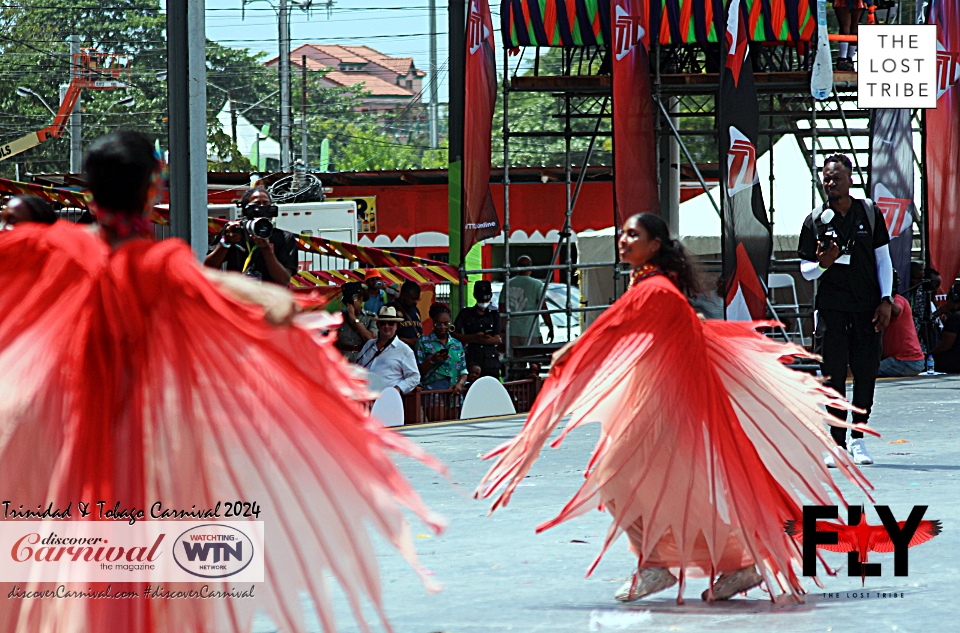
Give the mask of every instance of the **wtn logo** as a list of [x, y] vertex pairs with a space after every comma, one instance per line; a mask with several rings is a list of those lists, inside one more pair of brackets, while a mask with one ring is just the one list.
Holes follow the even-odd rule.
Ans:
[[[243, 560], [243, 541], [238, 541], [233, 547], [228, 543], [219, 542], [211, 543], [202, 543], [181, 541], [188, 561], [195, 562], [199, 558], [200, 561], [207, 562], [218, 563], [222, 560], [226, 562], [231, 560], [231, 558], [241, 561]], [[210, 561], [208, 556], [212, 550], [214, 560]]]
[[174, 558], [178, 566], [191, 575], [206, 578], [223, 578], [239, 573], [249, 566], [255, 557], [254, 541], [243, 531], [230, 525], [218, 524], [204, 524], [192, 528], [186, 531], [177, 538], [177, 544], [173, 551]]
[[864, 508], [860, 506], [848, 506], [848, 525], [818, 520], [838, 517], [838, 507], [834, 505], [822, 506], [803, 506], [802, 530], [792, 519], [785, 522], [785, 532], [802, 543], [803, 576], [816, 576], [817, 548], [848, 553], [848, 576], [860, 575], [864, 585], [866, 576], [881, 576], [881, 563], [867, 563], [869, 552], [894, 552], [894, 576], [908, 576], [908, 548], [928, 541], [941, 532], [941, 521], [921, 520], [928, 506], [914, 506], [907, 520], [897, 522], [888, 506], [875, 506], [883, 525], [868, 525], [864, 517]]

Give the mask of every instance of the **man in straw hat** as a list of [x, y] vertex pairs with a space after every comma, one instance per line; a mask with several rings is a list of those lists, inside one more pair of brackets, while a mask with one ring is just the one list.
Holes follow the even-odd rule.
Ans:
[[403, 319], [394, 306], [382, 306], [378, 312], [376, 321], [378, 330], [377, 338], [366, 342], [358, 355], [357, 363], [382, 379], [385, 384], [383, 388], [396, 388], [402, 395], [411, 391], [420, 383], [420, 376], [414, 354], [411, 348], [398, 339], [396, 335], [398, 325]]

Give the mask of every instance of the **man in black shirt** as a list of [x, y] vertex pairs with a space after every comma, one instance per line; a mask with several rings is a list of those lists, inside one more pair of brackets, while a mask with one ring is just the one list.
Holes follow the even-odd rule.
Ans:
[[466, 347], [466, 366], [476, 365], [480, 367], [482, 376], [500, 377], [501, 366], [498, 348], [501, 342], [501, 323], [499, 313], [491, 308], [492, 290], [490, 281], [482, 280], [475, 283], [473, 292], [476, 304], [461, 311], [457, 317], [452, 335]]
[[418, 306], [421, 294], [419, 283], [408, 279], [402, 285], [398, 298], [388, 304], [395, 307], [403, 320], [398, 324], [396, 336], [414, 350], [417, 342], [423, 335], [422, 321]]
[[[268, 238], [264, 238], [246, 234], [241, 229], [241, 221], [229, 222], [215, 238], [214, 245], [204, 261], [205, 265], [214, 268], [219, 268], [226, 264], [226, 270], [240, 272], [257, 279], [285, 286], [289, 284], [291, 276], [298, 268], [298, 249], [295, 234], [275, 228]], [[240, 207], [244, 221], [257, 217], [259, 208], [273, 205], [268, 191], [257, 188], [248, 191], [241, 200]]]
[[[823, 184], [829, 201], [808, 215], [801, 229], [798, 251], [803, 277], [808, 280], [819, 280], [816, 298], [817, 332], [822, 335], [821, 370], [829, 385], [845, 398], [848, 365], [853, 375], [853, 404], [866, 412], [853, 414], [853, 423], [867, 424], [873, 402], [875, 383], [880, 361], [882, 333], [891, 318], [893, 271], [888, 245], [890, 238], [882, 215], [871, 201], [854, 199], [849, 196], [853, 168], [849, 159], [844, 154], [827, 157], [823, 169]], [[864, 445], [863, 432], [853, 431], [849, 451], [857, 465], [874, 463]], [[839, 447], [847, 450], [846, 429], [831, 426], [831, 434]], [[831, 414], [846, 420], [846, 411], [831, 409]], [[834, 455], [826, 457], [827, 466], [835, 466]]]

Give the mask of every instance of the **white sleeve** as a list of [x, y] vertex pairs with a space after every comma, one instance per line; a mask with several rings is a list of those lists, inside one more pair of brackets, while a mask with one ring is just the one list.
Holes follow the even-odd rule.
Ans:
[[421, 377], [416, 363], [416, 359], [412, 350], [405, 343], [401, 343], [405, 349], [400, 359], [401, 360], [402, 378], [398, 385], [402, 393], [406, 394], [412, 391], [420, 382]]
[[808, 281], [812, 281], [820, 277], [827, 269], [820, 267], [819, 262], [806, 260], [801, 260], [800, 267], [801, 273], [804, 279]]
[[892, 296], [893, 284], [893, 268], [889, 248], [889, 243], [875, 249], [875, 256], [877, 267], [878, 280], [881, 292], [881, 297], [885, 297]]

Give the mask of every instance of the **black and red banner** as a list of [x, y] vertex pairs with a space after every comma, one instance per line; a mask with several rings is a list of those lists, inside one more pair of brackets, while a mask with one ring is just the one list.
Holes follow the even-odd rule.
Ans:
[[[740, 0], [732, 0], [729, 5], [724, 51], [725, 59], [720, 85], [718, 121], [720, 140], [720, 163], [722, 183], [722, 250], [723, 276], [726, 292], [726, 315], [728, 320], [757, 320], [766, 317], [766, 294], [755, 290], [764, 287], [768, 272], [772, 246], [772, 229], [764, 206], [757, 168], [757, 143], [759, 136], [759, 105], [747, 38], [747, 13]], [[744, 255], [749, 262], [749, 270], [745, 270]]]
[[655, 147], [654, 108], [650, 82], [648, 48], [649, 35], [644, 28], [648, 3], [644, 0], [612, 0], [611, 17], [613, 32], [613, 117], [616, 214], [618, 229], [628, 217], [638, 213], [659, 213], [659, 204]]
[[933, 0], [929, 21], [937, 26], [937, 96], [936, 109], [927, 110], [925, 132], [927, 140], [925, 151], [927, 197], [926, 222], [928, 231], [930, 264], [940, 272], [945, 284], [949, 285], [956, 277], [960, 268], [960, 176], [960, 0]]
[[499, 235], [501, 229], [490, 191], [491, 151], [492, 120], [495, 108], [497, 79], [492, 21], [488, 0], [471, 0], [467, 17], [465, 81], [463, 188], [464, 192], [463, 217], [463, 253], [468, 252], [473, 245], [482, 240]]
[[904, 293], [910, 286], [910, 265], [913, 232], [912, 228], [916, 212], [914, 202], [914, 157], [912, 140], [911, 113], [909, 109], [880, 109], [872, 111], [870, 127], [871, 134], [870, 147], [870, 197], [882, 213], [891, 239], [889, 246], [893, 265], [899, 274], [900, 284], [898, 291]]

